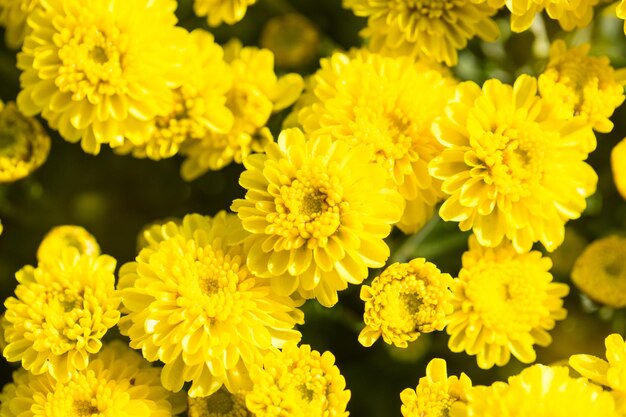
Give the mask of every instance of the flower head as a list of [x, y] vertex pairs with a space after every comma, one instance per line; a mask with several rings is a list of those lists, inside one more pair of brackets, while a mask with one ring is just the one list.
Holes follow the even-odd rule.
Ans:
[[403, 58], [391, 58], [358, 49], [350, 54], [338, 53], [321, 60], [321, 69], [312, 77], [309, 91], [304, 99], [306, 103], [298, 113], [298, 117], [305, 131], [311, 135], [330, 134], [334, 139], [344, 141], [352, 146], [363, 144], [370, 148], [374, 160], [386, 169], [406, 201], [405, 211], [398, 225], [406, 233], [416, 232], [434, 212], [434, 206], [442, 196], [439, 181], [433, 179], [428, 173], [428, 163], [443, 149], [431, 132], [431, 126], [434, 119], [442, 114], [447, 102], [453, 97], [456, 81], [431, 65]]
[[0, 99], [0, 183], [12, 182], [25, 177], [38, 168], [46, 161], [50, 148], [50, 138], [36, 118], [24, 116], [11, 101], [5, 105]]
[[343, 0], [344, 6], [353, 10], [356, 15], [368, 18], [368, 25], [361, 35], [370, 38], [370, 47], [375, 51], [399, 56], [404, 55], [415, 57], [428, 57], [439, 62], [445, 62], [448, 66], [456, 65], [458, 59], [457, 51], [466, 47], [468, 41], [476, 36], [488, 41], [494, 41], [499, 35], [498, 25], [490, 18], [498, 11], [486, 3], [467, 0], [444, 0], [440, 1], [418, 0], [393, 0], [389, 1], [369, 0]]
[[614, 146], [611, 152], [611, 165], [614, 182], [618, 191], [625, 200], [626, 198], [626, 138], [623, 138], [618, 144]]
[[68, 247], [72, 247], [76, 249], [80, 255], [95, 256], [100, 255], [100, 248], [94, 236], [82, 227], [74, 225], [64, 225], [52, 228], [44, 237], [37, 250], [37, 259], [40, 264], [47, 262], [54, 262], [61, 257], [64, 248]]
[[461, 83], [457, 89], [456, 98], [447, 106], [446, 115], [433, 125], [436, 137], [447, 148], [430, 162], [430, 174], [443, 181], [442, 191], [449, 195], [438, 212], [445, 221], [457, 221], [461, 230], [473, 230], [482, 245], [492, 247], [499, 245], [506, 236], [519, 253], [531, 250], [533, 242], [539, 241], [551, 252], [563, 242], [565, 221], [578, 218], [586, 206], [586, 198], [595, 191], [598, 176], [584, 160], [587, 155], [581, 148], [581, 144], [588, 136], [590, 129], [583, 121], [563, 118], [556, 109], [537, 95], [537, 81], [533, 78], [522, 74], [511, 87], [493, 79], [486, 81], [482, 88], [472, 82]]
[[5, 27], [5, 41], [7, 46], [12, 49], [20, 49], [28, 29], [26, 21], [28, 17], [40, 4], [40, 0], [0, 0], [0, 26]]
[[430, 361], [426, 368], [426, 376], [420, 378], [418, 385], [415, 389], [407, 388], [400, 393], [402, 404], [401, 410], [403, 417], [438, 417], [447, 416], [450, 408], [457, 401], [466, 401], [466, 395], [472, 387], [471, 381], [465, 373], [461, 373], [460, 377], [452, 376], [448, 377], [447, 372], [447, 366], [444, 359], [436, 358]]
[[593, 16], [593, 9], [601, 1], [597, 0], [577, 0], [573, 1], [563, 0], [507, 0], [500, 3], [505, 4], [511, 13], [511, 30], [515, 32], [522, 32], [530, 28], [534, 19], [536, 14], [541, 12], [545, 9], [549, 17], [558, 21], [562, 29], [566, 31], [571, 31], [577, 28], [581, 28], [585, 27], [591, 23]]
[[64, 383], [70, 380], [77, 371], [84, 370], [89, 363], [89, 355], [97, 353], [102, 347], [101, 339], [108, 329], [116, 325], [120, 316], [118, 309], [120, 299], [114, 287], [115, 280], [114, 273], [116, 260], [107, 255], [96, 256], [81, 254], [75, 247], [69, 246], [62, 249], [57, 260], [47, 259], [36, 268], [27, 265], [15, 274], [19, 283], [15, 291], [16, 297], [9, 297], [4, 304], [7, 309], [5, 319], [9, 324], [3, 328], [7, 345], [2, 353], [8, 361], [21, 361], [23, 367], [34, 374], [48, 373], [57, 380]]
[[145, 358], [151, 361], [161, 360], [165, 365], [161, 377], [164, 387], [173, 391], [181, 390], [185, 381], [192, 381], [188, 394], [193, 397], [209, 396], [223, 385], [231, 392], [249, 388], [248, 367], [270, 350], [275, 350], [288, 340], [300, 340], [300, 333], [292, 328], [304, 317], [292, 299], [272, 294], [267, 280], [259, 279], [250, 272], [245, 264], [246, 252], [240, 242], [245, 235], [236, 216], [222, 212], [212, 218], [193, 214], [185, 216], [180, 225], [172, 222], [150, 229], [151, 236], [146, 240], [149, 244], [140, 251], [135, 262], [127, 263], [121, 268], [119, 286], [124, 305], [129, 313], [120, 320], [120, 329], [131, 338], [130, 347], [141, 349]]
[[422, 258], [418, 258], [406, 263], [395, 263], [391, 265], [379, 276], [372, 281], [371, 286], [363, 285], [360, 293], [361, 299], [365, 301], [365, 308], [364, 319], [366, 326], [359, 335], [359, 342], [365, 346], [371, 346], [381, 335], [386, 343], [395, 345], [399, 347], [407, 347], [407, 343], [416, 340], [420, 334], [444, 329], [446, 316], [452, 312], [450, 287], [452, 283], [452, 279], [449, 274], [443, 273], [433, 264]]
[[253, 367], [250, 375], [254, 384], [251, 390], [246, 396], [246, 403], [248, 407], [256, 417], [307, 416], [328, 416], [347, 417], [346, 407], [350, 397], [350, 391], [346, 389], [345, 380], [335, 364], [335, 358], [332, 353], [327, 351], [322, 354], [314, 350], [308, 345], [302, 345], [298, 347], [295, 343], [286, 343], [281, 352], [271, 352], [264, 357], [262, 364], [258, 364]]
[[248, 239], [250, 246], [247, 265], [258, 276], [270, 278], [272, 287], [278, 294], [289, 295], [296, 291], [305, 298], [316, 298], [324, 306], [332, 306], [338, 301], [337, 292], [346, 288], [348, 283], [359, 284], [368, 276], [368, 267], [382, 267], [389, 255], [389, 249], [383, 239], [390, 233], [391, 225], [399, 219], [403, 209], [403, 201], [395, 189], [390, 188], [386, 172], [380, 165], [370, 162], [371, 156], [366, 146], [351, 147], [343, 141], [333, 141], [328, 135], [313, 137], [307, 141], [301, 130], [293, 128], [282, 131], [277, 144], [271, 143], [266, 148], [266, 154], [251, 155], [244, 162], [246, 169], [240, 177], [240, 183], [247, 191], [245, 199], [235, 200], [232, 207], [242, 220], [243, 226], [251, 235]]
[[552, 282], [552, 275], [548, 272], [552, 262], [537, 251], [521, 254], [517, 253], [508, 241], [495, 248], [487, 248], [479, 245], [476, 238], [472, 236], [469, 241], [469, 251], [464, 253], [462, 260], [463, 266], [452, 288], [454, 311], [449, 317], [446, 330], [450, 337], [448, 345], [453, 352], [464, 351], [470, 355], [476, 355], [479, 367], [487, 369], [495, 365], [502, 366], [508, 362], [511, 354], [524, 363], [532, 363], [536, 357], [533, 345], [547, 346], [553, 341], [547, 331], [553, 328], [556, 320], [563, 320], [567, 315], [562, 299], [570, 291], [566, 284]]
[[47, 374], [34, 375], [21, 368], [13, 373], [13, 382], [6, 385], [0, 395], [0, 417], [31, 417], [66, 416], [85, 417], [94, 416], [137, 417], [170, 417], [184, 411], [184, 402], [172, 395], [160, 385], [158, 368], [153, 368], [136, 353], [119, 341], [115, 341], [103, 347], [84, 370], [74, 373], [68, 381], [64, 382], [55, 380]]
[[236, 23], [243, 19], [248, 7], [256, 3], [257, 0], [194, 0], [194, 10], [197, 16], [201, 17], [206, 16], [208, 24], [211, 26], [218, 26], [223, 23], [231, 25]]
[[575, 285], [584, 293], [596, 301], [617, 308], [626, 307], [626, 238], [618, 236], [609, 236], [595, 241], [588, 245], [576, 261], [572, 270], [571, 277]]
[[246, 406], [244, 393], [232, 394], [222, 386], [219, 390], [207, 397], [188, 397], [188, 417], [253, 417], [253, 415]]
[[19, 78], [22, 89], [17, 98], [18, 107], [27, 115], [42, 114], [52, 128], [57, 129], [63, 138], [71, 142], [81, 141], [82, 148], [88, 153], [97, 154], [102, 144], [109, 144], [113, 147], [121, 146], [125, 138], [136, 144], [144, 142], [147, 135], [148, 121], [158, 115], [168, 114], [173, 104], [171, 87], [179, 82], [174, 68], [179, 63], [183, 29], [174, 27], [176, 2], [172, 0], [132, 0], [116, 2], [105, 0], [93, 0], [87, 8], [80, 0], [46, 0], [33, 12], [28, 20], [31, 30], [18, 57], [18, 68], [24, 71]]
[[292, 73], [277, 77], [274, 71], [274, 57], [272, 51], [251, 47], [242, 47], [241, 43], [235, 40], [225, 45], [224, 58], [229, 65], [233, 75], [232, 87], [226, 93], [226, 105], [235, 118], [232, 127], [226, 134], [211, 134], [201, 140], [187, 141], [180, 152], [187, 157], [181, 168], [181, 176], [186, 180], [190, 181], [210, 170], [218, 170], [234, 161], [241, 164], [243, 159], [252, 152], [261, 152], [266, 144], [273, 141], [270, 131], [265, 127], [271, 115], [291, 105], [300, 96], [304, 83], [300, 75]]

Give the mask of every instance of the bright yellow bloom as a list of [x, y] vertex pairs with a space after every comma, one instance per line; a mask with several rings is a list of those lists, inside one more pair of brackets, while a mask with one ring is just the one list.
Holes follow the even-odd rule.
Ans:
[[261, 152], [266, 144], [273, 141], [271, 133], [265, 126], [272, 114], [284, 109], [294, 103], [301, 93], [304, 83], [300, 75], [292, 73], [277, 77], [274, 71], [274, 56], [270, 50], [251, 47], [243, 47], [239, 41], [232, 41], [224, 47], [224, 59], [229, 63], [233, 76], [232, 88], [226, 93], [227, 97], [226, 106], [234, 116], [234, 123], [229, 132], [224, 134], [211, 134], [201, 140], [187, 141], [180, 152], [187, 157], [181, 168], [181, 176], [189, 182], [210, 170], [218, 170], [234, 161], [240, 163], [252, 152]]
[[22, 89], [17, 98], [18, 107], [27, 115], [42, 114], [52, 128], [57, 129], [63, 138], [71, 142], [80, 141], [84, 151], [96, 155], [103, 143], [115, 147], [120, 146], [125, 138], [136, 144], [144, 142], [147, 135], [148, 121], [158, 115], [168, 115], [173, 105], [172, 87], [178, 83], [174, 68], [180, 61], [179, 45], [184, 29], [174, 27], [176, 20], [174, 13], [177, 3], [172, 0], [132, 0], [111, 2], [107, 0], [93, 0], [86, 6], [81, 0], [47, 0], [31, 14], [28, 22], [32, 30], [25, 40], [22, 52], [18, 56], [18, 68], [23, 70], [20, 79]]
[[511, 30], [515, 32], [522, 32], [530, 28], [536, 14], [541, 12], [545, 9], [549, 17], [558, 21], [562, 29], [566, 31], [571, 31], [577, 28], [582, 28], [588, 26], [593, 17], [593, 8], [600, 2], [597, 0], [506, 0], [506, 5], [511, 13]]
[[28, 29], [26, 21], [30, 13], [39, 6], [41, 0], [0, 0], [0, 26], [5, 27], [5, 41], [7, 46], [12, 49], [20, 49]]
[[573, 378], [569, 376], [567, 367], [550, 367], [538, 364], [524, 369], [520, 374], [509, 378], [508, 383], [496, 382], [489, 387], [479, 386], [472, 388], [467, 395], [467, 405], [461, 402], [454, 403], [450, 411], [450, 417], [618, 417], [613, 400], [610, 394], [602, 391], [601, 387], [589, 383], [583, 378]]
[[226, 92], [231, 88], [232, 78], [229, 67], [223, 60], [223, 51], [210, 33], [201, 29], [195, 29], [188, 37], [181, 68], [181, 85], [174, 89], [174, 106], [168, 114], [155, 117], [150, 123], [146, 142], [136, 146], [128, 139], [121, 148], [115, 149], [120, 153], [132, 153], [134, 157], [158, 160], [174, 156], [179, 150], [182, 143], [187, 140], [191, 142], [205, 139], [210, 133], [228, 133], [232, 127], [234, 118], [232, 113], [226, 106]]
[[246, 396], [246, 403], [249, 409], [257, 417], [312, 416], [322, 416], [347, 417], [346, 407], [350, 397], [350, 391], [345, 389], [346, 385], [344, 378], [335, 364], [335, 358], [333, 354], [327, 351], [322, 354], [314, 350], [308, 345], [302, 345], [298, 347], [295, 343], [286, 343], [281, 352], [272, 352], [266, 355], [262, 364], [255, 365], [251, 370], [250, 375], [253, 382], [253, 388]]
[[[547, 67], [539, 77], [538, 81], [539, 91], [542, 97], [564, 112], [565, 117], [581, 116], [598, 132], [607, 133], [613, 129], [613, 124], [609, 119], [615, 109], [621, 105], [624, 100], [624, 89], [620, 75], [612, 68], [608, 57], [604, 56], [595, 57], [588, 55], [591, 44], [584, 44], [577, 47], [569, 48], [563, 40], [559, 39], [552, 44], [550, 51], [550, 57]], [[595, 147], [595, 138], [592, 134], [590, 140], [593, 146], [585, 150], [590, 153]]]
[[416, 388], [414, 389], [407, 388], [400, 393], [400, 397], [402, 402], [401, 410], [403, 417], [438, 417], [447, 416], [450, 408], [457, 401], [465, 402], [467, 394], [472, 387], [471, 379], [463, 372], [459, 377], [453, 376], [448, 377], [446, 362], [444, 359], [436, 358], [430, 361], [426, 368], [426, 376], [421, 378]]
[[253, 415], [246, 406], [245, 401], [245, 394], [241, 393], [233, 394], [229, 392], [222, 386], [219, 390], [207, 397], [198, 398], [188, 397], [188, 417], [253, 417]]
[[611, 164], [614, 182], [619, 192], [624, 199], [626, 199], [626, 138], [623, 138], [618, 144], [614, 146], [611, 152]]
[[444, 181], [441, 188], [449, 196], [439, 210], [440, 216], [447, 221], [457, 221], [462, 231], [473, 229], [479, 242], [484, 246], [495, 247], [505, 238], [511, 239], [517, 252], [525, 252], [531, 249], [533, 242], [540, 241], [548, 251], [552, 251], [563, 242], [565, 221], [579, 217], [586, 206], [586, 198], [595, 191], [598, 176], [584, 160], [588, 155], [579, 148], [591, 130], [582, 120], [563, 118], [557, 109], [538, 96], [536, 79], [522, 74], [511, 87], [493, 79], [486, 81], [482, 89], [472, 81], [459, 84], [455, 100], [448, 105], [445, 116], [433, 125], [438, 140], [447, 148], [430, 163], [430, 174]]
[[169, 221], [160, 227], [160, 236], [156, 234], [156, 228], [150, 229], [152, 242], [140, 251], [135, 262], [127, 263], [121, 268], [119, 285], [124, 305], [129, 313], [120, 320], [121, 332], [131, 338], [130, 346], [142, 350], [144, 357], [150, 361], [160, 360], [165, 364], [161, 377], [164, 388], [174, 391], [181, 390], [185, 381], [192, 381], [188, 394], [193, 397], [209, 396], [223, 385], [231, 392], [249, 388], [248, 367], [260, 359], [268, 350], [275, 350], [288, 340], [300, 341], [300, 333], [292, 328], [303, 321], [303, 315], [290, 298], [271, 294], [268, 280], [258, 279], [245, 266], [246, 252], [240, 242], [245, 234], [236, 216], [221, 212], [213, 218], [193, 214], [185, 216], [181, 225]]
[[599, 239], [588, 245], [576, 261], [572, 270], [571, 277], [575, 285], [584, 293], [596, 301], [617, 308], [622, 308], [626, 306], [626, 238], [614, 235]]
[[137, 354], [118, 340], [103, 347], [84, 370], [73, 374], [70, 380], [66, 382], [57, 381], [48, 375], [34, 375], [22, 369], [13, 372], [13, 382], [6, 385], [0, 395], [0, 417], [6, 417], [70, 417], [112, 416], [119, 417], [170, 417], [184, 411], [184, 402], [172, 395], [160, 385], [158, 368], [152, 367]]
[[572, 355], [569, 360], [569, 365], [583, 376], [596, 383], [610, 388], [618, 409], [622, 415], [626, 415], [626, 344], [620, 334], [615, 333], [606, 337], [605, 341], [607, 361], [591, 355], [582, 354]]
[[241, 175], [240, 184], [247, 190], [246, 199], [236, 199], [231, 207], [241, 218], [244, 228], [252, 234], [249, 239], [250, 249], [246, 265], [257, 275], [271, 279], [272, 289], [278, 294], [289, 295], [297, 291], [304, 298], [316, 298], [323, 306], [333, 306], [338, 300], [337, 292], [346, 288], [348, 283], [359, 284], [368, 276], [368, 267], [382, 267], [389, 256], [389, 248], [383, 239], [390, 233], [391, 225], [399, 220], [403, 207], [403, 201], [395, 189], [391, 188], [386, 172], [380, 165], [370, 162], [371, 154], [366, 146], [351, 147], [343, 141], [333, 141], [328, 135], [313, 137], [306, 141], [302, 132], [296, 128], [284, 130], [276, 143], [266, 146], [266, 154], [251, 155], [244, 162], [246, 169]]
[[428, 57], [451, 66], [456, 65], [458, 59], [457, 51], [466, 47], [468, 41], [476, 35], [487, 41], [494, 41], [499, 35], [499, 28], [491, 18], [498, 10], [483, 2], [475, 2], [468, 0], [445, 0], [433, 2], [428, 0], [343, 0], [344, 7], [351, 8], [357, 16], [368, 17], [368, 26], [361, 34], [370, 39], [370, 47], [375, 51], [397, 56]]
[[248, 7], [256, 3], [257, 0], [194, 0], [194, 10], [197, 16], [201, 17], [206, 16], [208, 24], [211, 26], [218, 26], [223, 23], [231, 25], [236, 23], [243, 19]]
[[63, 250], [67, 247], [74, 247], [81, 255], [96, 256], [100, 255], [100, 248], [94, 236], [82, 227], [74, 225], [64, 225], [52, 228], [44, 237], [37, 250], [37, 259], [40, 264], [51, 262], [53, 263], [60, 258]]
[[0, 99], [0, 184], [15, 181], [25, 177], [38, 168], [46, 161], [50, 148], [50, 138], [41, 125], [35, 118], [26, 116], [19, 111], [12, 101], [5, 105]]
[[433, 264], [422, 258], [416, 258], [407, 263], [395, 263], [386, 268], [383, 273], [372, 281], [371, 286], [363, 285], [360, 292], [361, 299], [365, 301], [364, 321], [367, 326], [359, 333], [359, 342], [365, 346], [371, 346], [381, 335], [386, 343], [401, 347], [407, 347], [408, 342], [416, 340], [421, 334], [443, 329], [445, 325], [446, 315], [452, 313], [451, 292], [452, 279], [449, 274], [443, 273]]
[[387, 170], [406, 201], [405, 211], [398, 225], [406, 233], [415, 233], [434, 212], [434, 207], [441, 197], [440, 182], [432, 179], [428, 172], [428, 164], [443, 148], [430, 131], [433, 120], [442, 114], [447, 103], [453, 97], [456, 81], [430, 66], [404, 58], [391, 58], [361, 50], [347, 54], [336, 52], [332, 57], [321, 60], [321, 68], [311, 79], [310, 88], [303, 100], [304, 104], [298, 114], [299, 120], [306, 132], [312, 135], [329, 134], [335, 139], [344, 141], [352, 146], [364, 143], [371, 150], [374, 160]]
[[114, 274], [116, 260], [107, 255], [93, 256], [81, 254], [75, 247], [69, 246], [62, 250], [59, 257], [54, 261], [50, 259], [36, 268], [27, 265], [15, 274], [19, 283], [15, 291], [16, 297], [9, 297], [4, 304], [7, 310], [5, 318], [10, 325], [3, 330], [7, 344], [2, 353], [9, 362], [21, 361], [22, 366], [34, 374], [48, 373], [57, 380], [66, 383], [78, 371], [85, 369], [89, 363], [89, 355], [97, 353], [102, 347], [101, 339], [109, 329], [117, 324], [120, 316], [118, 309], [121, 300], [114, 287], [115, 279]]
[[553, 340], [547, 331], [553, 328], [556, 320], [564, 319], [567, 313], [563, 306], [563, 298], [570, 291], [566, 284], [552, 282], [552, 275], [548, 272], [551, 266], [551, 260], [537, 251], [518, 254], [507, 240], [495, 248], [487, 248], [479, 245], [476, 238], [472, 236], [469, 241], [469, 250], [463, 254], [462, 261], [463, 266], [452, 288], [454, 311], [449, 317], [446, 330], [450, 337], [448, 345], [452, 352], [464, 351], [470, 355], [476, 355], [479, 368], [488, 369], [495, 365], [502, 366], [509, 362], [511, 354], [524, 363], [532, 363], [536, 358], [533, 345], [547, 346]]
[[320, 46], [320, 35], [319, 31], [308, 18], [298, 13], [288, 13], [273, 18], [266, 23], [261, 34], [260, 41], [260, 45], [264, 48], [271, 50], [275, 56], [276, 65], [285, 68], [300, 68], [305, 67], [311, 63], [316, 56]]

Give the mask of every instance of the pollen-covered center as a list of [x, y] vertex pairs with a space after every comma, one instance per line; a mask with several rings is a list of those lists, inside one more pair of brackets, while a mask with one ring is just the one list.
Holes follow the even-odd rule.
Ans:
[[227, 389], [222, 386], [218, 391], [207, 397], [198, 397], [196, 398], [188, 397], [188, 413], [189, 417], [246, 417], [251, 416], [245, 405], [244, 398], [245, 397], [231, 394]]
[[325, 406], [326, 396], [328, 389], [328, 381], [323, 370], [314, 361], [301, 360], [298, 364], [294, 364], [294, 369], [291, 370], [290, 374], [285, 376], [284, 380], [279, 385], [285, 387], [288, 392], [290, 391], [292, 395], [288, 395], [296, 404], [295, 409], [306, 411], [306, 415], [322, 415]]
[[427, 384], [420, 384], [417, 388], [416, 393], [418, 403], [417, 404], [418, 408], [421, 412], [420, 416], [439, 417], [448, 417], [450, 407], [457, 399], [449, 394], [447, 384], [443, 382], [431, 382]]
[[74, 401], [73, 406], [73, 412], [72, 417], [90, 417], [94, 415], [99, 415], [99, 409], [88, 401], [82, 400], [77, 400], [79, 401]]

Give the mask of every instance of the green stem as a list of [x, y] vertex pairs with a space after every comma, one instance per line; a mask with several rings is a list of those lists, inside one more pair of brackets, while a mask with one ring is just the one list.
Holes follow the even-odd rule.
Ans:
[[441, 220], [438, 215], [434, 215], [422, 228], [420, 231], [408, 237], [390, 258], [390, 263], [401, 262], [406, 262], [411, 259], [412, 259], [417, 249], [440, 222]]

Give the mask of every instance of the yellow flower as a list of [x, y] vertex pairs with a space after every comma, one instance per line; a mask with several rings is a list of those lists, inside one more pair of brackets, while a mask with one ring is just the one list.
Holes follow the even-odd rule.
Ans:
[[257, 0], [194, 0], [194, 10], [197, 16], [201, 17], [206, 16], [208, 24], [211, 26], [218, 26], [223, 23], [231, 25], [236, 23], [243, 19], [248, 7], [256, 3]]
[[458, 59], [457, 51], [466, 47], [468, 41], [476, 35], [487, 41], [494, 41], [499, 35], [499, 28], [491, 18], [498, 10], [483, 2], [474, 2], [470, 0], [445, 0], [433, 2], [428, 0], [395, 0], [391, 1], [369, 0], [343, 0], [344, 7], [351, 8], [357, 16], [368, 17], [368, 25], [361, 35], [370, 38], [370, 47], [375, 51], [398, 56], [405, 55], [416, 57], [426, 56], [440, 62], [445, 62], [448, 66], [456, 65]]
[[524, 363], [532, 363], [536, 358], [533, 345], [547, 346], [553, 341], [547, 331], [553, 328], [556, 320], [564, 319], [567, 313], [563, 306], [563, 298], [570, 291], [566, 284], [552, 282], [552, 275], [548, 272], [552, 262], [537, 251], [520, 254], [506, 241], [496, 248], [481, 247], [473, 235], [469, 241], [469, 250], [463, 254], [462, 262], [463, 266], [452, 288], [454, 311], [449, 317], [446, 330], [450, 337], [448, 345], [452, 352], [464, 351], [470, 355], [476, 355], [478, 366], [486, 370], [494, 365], [502, 366], [508, 363], [511, 354]]
[[146, 142], [136, 146], [128, 140], [116, 151], [123, 154], [132, 152], [134, 157], [158, 160], [174, 156], [179, 150], [182, 143], [187, 140], [192, 142], [205, 139], [211, 133], [228, 133], [233, 125], [233, 115], [226, 105], [226, 92], [231, 88], [232, 78], [229, 67], [223, 60], [223, 51], [210, 33], [199, 28], [190, 33], [185, 52], [185, 57], [181, 69], [181, 85], [173, 90], [174, 96], [174, 106], [168, 114], [156, 117], [151, 121]]
[[593, 16], [593, 9], [599, 2], [599, 0], [576, 0], [572, 1], [566, 0], [507, 0], [505, 3], [511, 13], [511, 30], [515, 32], [522, 32], [530, 28], [536, 14], [541, 12], [545, 9], [549, 17], [558, 21], [562, 29], [566, 31], [571, 31], [577, 28], [583, 28], [591, 23]]
[[435, 205], [441, 197], [440, 182], [432, 179], [428, 172], [428, 164], [443, 148], [430, 131], [433, 120], [442, 114], [447, 103], [453, 96], [456, 82], [432, 66], [404, 58], [390, 58], [358, 49], [350, 54], [337, 53], [321, 61], [321, 69], [312, 77], [309, 91], [303, 99], [306, 103], [299, 112], [298, 118], [306, 132], [313, 135], [329, 134], [335, 139], [344, 141], [353, 146], [363, 143], [370, 148], [375, 161], [387, 170], [406, 201], [405, 211], [398, 225], [406, 233], [415, 233], [433, 213]]
[[381, 335], [386, 343], [401, 347], [407, 347], [408, 343], [417, 339], [421, 334], [444, 329], [446, 315], [452, 313], [451, 292], [452, 279], [449, 274], [443, 273], [433, 264], [422, 258], [416, 258], [407, 263], [393, 263], [379, 276], [372, 281], [371, 286], [363, 285], [360, 292], [361, 299], [365, 301], [364, 321], [366, 326], [359, 335], [359, 342], [365, 346], [371, 346]]
[[611, 152], [611, 164], [614, 182], [618, 191], [625, 200], [626, 198], [626, 138], [623, 138], [618, 144], [614, 146]]
[[119, 341], [115, 341], [103, 347], [84, 370], [73, 374], [70, 380], [66, 382], [57, 381], [48, 375], [34, 375], [22, 369], [13, 372], [13, 382], [6, 385], [0, 395], [0, 417], [30, 417], [67, 416], [80, 417], [103, 416], [128, 417], [170, 417], [184, 411], [184, 400], [173, 396], [160, 385], [158, 368], [151, 367], [136, 353]]
[[10, 362], [21, 361], [23, 367], [34, 374], [48, 373], [57, 380], [66, 383], [78, 371], [85, 369], [89, 363], [89, 355], [100, 351], [102, 344], [101, 340], [109, 328], [116, 325], [120, 316], [118, 309], [120, 299], [114, 287], [116, 260], [107, 255], [93, 256], [80, 254], [76, 248], [70, 246], [63, 249], [55, 261], [50, 259], [36, 268], [27, 265], [15, 274], [19, 283], [15, 291], [16, 297], [10, 297], [5, 301], [7, 326], [3, 329], [7, 345], [3, 351], [5, 358]]
[[286, 343], [281, 352], [271, 352], [264, 357], [262, 365], [258, 364], [253, 367], [250, 374], [253, 382], [253, 388], [246, 396], [246, 403], [248, 407], [256, 417], [313, 416], [347, 417], [346, 407], [350, 397], [350, 391], [346, 389], [345, 380], [335, 364], [335, 358], [332, 353], [327, 351], [322, 354], [314, 350], [308, 345], [302, 345], [298, 347], [295, 343]]
[[233, 394], [229, 392], [223, 386], [219, 390], [207, 397], [198, 398], [188, 397], [188, 417], [253, 417], [253, 415], [246, 406], [245, 401], [245, 394], [241, 393]]
[[11, 101], [5, 105], [0, 99], [0, 183], [12, 182], [25, 177], [38, 168], [46, 161], [50, 148], [50, 138], [36, 118], [24, 116]]
[[606, 337], [605, 341], [607, 361], [591, 355], [582, 354], [572, 355], [569, 360], [569, 365], [583, 376], [596, 383], [610, 388], [618, 409], [622, 415], [626, 415], [626, 344], [620, 334], [615, 333]]
[[[604, 56], [596, 57], [588, 55], [590, 44], [585, 44], [568, 49], [566, 44], [563, 40], [559, 39], [552, 44], [550, 51], [550, 58], [547, 67], [539, 77], [538, 81], [539, 91], [542, 97], [563, 111], [565, 117], [581, 116], [598, 132], [607, 133], [613, 129], [613, 124], [609, 119], [615, 109], [621, 105], [625, 98], [621, 77], [611, 66], [608, 57]], [[595, 138], [593, 134], [590, 139], [593, 146], [585, 150], [590, 153], [595, 147]]]
[[165, 364], [161, 378], [164, 387], [175, 392], [181, 390], [185, 381], [192, 381], [188, 394], [193, 397], [209, 396], [223, 385], [231, 392], [249, 388], [248, 367], [260, 359], [268, 351], [281, 346], [287, 340], [300, 340], [300, 333], [292, 328], [303, 321], [303, 315], [291, 299], [272, 294], [267, 280], [259, 279], [252, 274], [245, 265], [246, 252], [240, 242], [245, 235], [236, 216], [221, 212], [213, 218], [193, 214], [185, 216], [181, 225], [169, 222], [160, 227], [160, 235], [152, 227], [150, 244], [139, 252], [135, 262], [127, 263], [121, 268], [119, 285], [124, 305], [129, 313], [120, 320], [121, 332], [131, 338], [130, 346], [142, 350], [144, 357], [150, 361], [160, 360]]
[[20, 49], [28, 29], [26, 21], [30, 13], [39, 6], [40, 0], [0, 0], [0, 26], [5, 27], [5, 41], [7, 46], [12, 49]]
[[277, 66], [285, 68], [298, 68], [305, 67], [310, 64], [317, 55], [320, 44], [320, 34], [318, 30], [309, 19], [302, 15], [297, 13], [289, 13], [273, 18], [266, 23], [261, 34], [260, 41], [260, 45], [264, 48], [271, 50], [274, 54]]
[[40, 264], [51, 262], [53, 263], [60, 258], [65, 247], [72, 247], [76, 249], [80, 255], [95, 256], [100, 255], [100, 248], [94, 236], [82, 227], [74, 225], [64, 225], [52, 228], [44, 237], [37, 250], [37, 259]]
[[595, 301], [617, 308], [622, 308], [626, 306], [626, 238], [618, 236], [610, 236], [596, 240], [588, 245], [577, 259], [572, 270], [571, 279], [580, 290]]
[[289, 295], [297, 291], [304, 298], [316, 298], [323, 306], [332, 306], [338, 301], [337, 291], [347, 288], [348, 283], [359, 284], [368, 276], [368, 267], [382, 267], [389, 255], [389, 248], [383, 239], [390, 233], [391, 225], [399, 219], [403, 209], [403, 201], [395, 189], [391, 188], [385, 170], [377, 164], [370, 162], [370, 152], [366, 146], [351, 147], [343, 141], [333, 141], [328, 135], [313, 137], [306, 141], [300, 129], [286, 129], [280, 135], [277, 144], [271, 143], [266, 148], [266, 154], [251, 155], [244, 162], [246, 169], [241, 175], [239, 183], [247, 190], [246, 199], [236, 199], [231, 207], [241, 218], [244, 228], [251, 233], [247, 265], [258, 276], [270, 278], [272, 289], [278, 294]]
[[273, 141], [271, 133], [265, 126], [272, 114], [288, 107], [300, 96], [304, 83], [302, 77], [294, 73], [289, 73], [278, 78], [274, 71], [274, 56], [270, 50], [251, 47], [243, 47], [239, 41], [231, 41], [224, 48], [224, 57], [233, 74], [232, 88], [226, 93], [226, 105], [235, 117], [232, 128], [225, 134], [210, 134], [201, 140], [187, 141], [180, 152], [188, 158], [182, 163], [181, 176], [189, 182], [210, 170], [218, 170], [234, 161], [240, 163], [252, 152], [261, 152], [266, 144]]
[[174, 69], [180, 61], [179, 45], [184, 29], [174, 27], [176, 2], [172, 0], [133, 0], [114, 2], [103, 0], [91, 0], [87, 8], [81, 0], [47, 0], [31, 14], [28, 22], [32, 30], [25, 40], [22, 52], [18, 56], [18, 68], [23, 70], [20, 79], [22, 89], [17, 98], [18, 108], [27, 115], [42, 114], [52, 128], [57, 129], [63, 138], [71, 142], [81, 141], [82, 149], [89, 153], [98, 154], [101, 144], [108, 144], [114, 147], [120, 146], [125, 138], [136, 144], [142, 143], [147, 136], [148, 121], [158, 115], [168, 115], [173, 104], [172, 88], [177, 82]]
[[421, 378], [416, 388], [414, 389], [407, 388], [400, 393], [400, 397], [402, 402], [401, 410], [403, 417], [438, 417], [447, 416], [450, 408], [455, 402], [460, 401], [465, 402], [467, 394], [472, 387], [471, 379], [463, 372], [459, 377], [453, 376], [448, 377], [446, 362], [444, 359], [436, 358], [430, 361], [426, 368], [426, 376]]
[[439, 141], [447, 148], [430, 162], [430, 174], [444, 181], [441, 188], [449, 196], [439, 210], [440, 216], [447, 221], [457, 221], [462, 231], [473, 229], [479, 242], [485, 246], [496, 247], [505, 237], [513, 241], [513, 245], [518, 252], [531, 250], [533, 242], [540, 241], [549, 252], [555, 249], [563, 242], [565, 221], [579, 217], [586, 206], [586, 198], [595, 191], [598, 176], [585, 161], [587, 154], [581, 150], [581, 141], [588, 137], [590, 127], [580, 120], [562, 118], [556, 109], [538, 96], [536, 79], [522, 74], [511, 87], [493, 79], [486, 81], [482, 89], [473, 82], [460, 83], [455, 99], [447, 107], [446, 116], [435, 122], [434, 131]]

